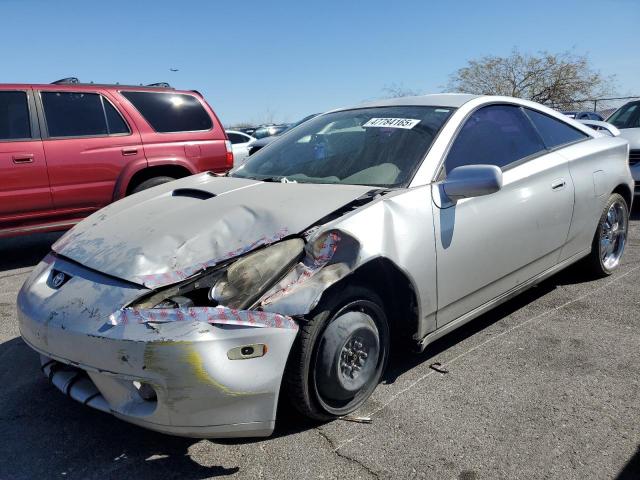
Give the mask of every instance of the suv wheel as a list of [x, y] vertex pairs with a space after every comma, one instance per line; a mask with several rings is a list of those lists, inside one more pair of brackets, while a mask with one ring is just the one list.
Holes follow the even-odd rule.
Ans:
[[166, 183], [173, 181], [175, 178], [167, 176], [159, 176], [157, 177], [153, 177], [138, 184], [131, 192], [132, 194]]

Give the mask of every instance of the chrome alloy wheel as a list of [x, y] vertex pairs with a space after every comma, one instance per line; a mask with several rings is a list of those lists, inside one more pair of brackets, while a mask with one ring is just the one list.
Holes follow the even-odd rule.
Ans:
[[624, 251], [627, 236], [628, 224], [627, 211], [624, 205], [618, 200], [612, 203], [601, 223], [601, 227], [599, 247], [600, 258], [605, 268], [609, 270], [616, 268]]

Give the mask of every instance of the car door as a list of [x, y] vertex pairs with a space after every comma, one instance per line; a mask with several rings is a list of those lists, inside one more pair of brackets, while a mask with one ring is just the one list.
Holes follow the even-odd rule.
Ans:
[[144, 154], [139, 133], [123, 117], [106, 96], [97, 91], [93, 92], [68, 90], [61, 91], [52, 89], [39, 92], [39, 105], [42, 113], [43, 127], [43, 144], [47, 159], [53, 202], [57, 209], [85, 215], [106, 205], [112, 201], [116, 182], [121, 171], [130, 162], [144, 160]]
[[520, 107], [512, 105], [490, 105], [478, 109], [468, 117], [451, 146], [444, 162], [444, 174], [459, 166], [473, 164], [494, 164], [503, 170], [503, 185], [500, 191], [490, 195], [463, 199], [453, 204], [444, 196], [441, 184], [433, 184], [432, 189], [434, 202], [437, 263], [437, 291], [438, 303], [437, 326], [441, 326], [515, 289], [519, 285], [555, 265], [566, 241], [572, 215], [574, 198], [573, 185], [566, 160], [555, 152], [548, 150], [530, 120]]
[[36, 218], [45, 214], [53, 208], [47, 170], [47, 166], [37, 122], [31, 89], [4, 89], [0, 91], [0, 228], [9, 227], [13, 224], [31, 218]]

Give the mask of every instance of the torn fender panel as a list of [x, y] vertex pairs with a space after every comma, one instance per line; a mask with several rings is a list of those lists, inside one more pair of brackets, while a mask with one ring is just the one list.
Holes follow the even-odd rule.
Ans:
[[[229, 258], [229, 253], [243, 253], [250, 247], [265, 244], [259, 239], [274, 239], [284, 230], [290, 235], [300, 233], [320, 219], [369, 191], [371, 187], [352, 185], [306, 184], [257, 182], [243, 179], [197, 175], [145, 191], [113, 204], [88, 218], [79, 224], [53, 247], [56, 252], [94, 270], [136, 283], [144, 283], [153, 276], [192, 269], [216, 259]], [[171, 195], [176, 188], [194, 188], [215, 193], [213, 197], [206, 199]]]
[[325, 290], [367, 263], [379, 257], [387, 258], [407, 277], [417, 296], [419, 331], [415, 334], [420, 338], [435, 329], [436, 293], [436, 276], [435, 237], [432, 219], [432, 204], [429, 186], [415, 188], [387, 195], [372, 203], [366, 208], [348, 214], [324, 225], [314, 235], [314, 239], [331, 231], [338, 232], [341, 239], [330, 261], [308, 277], [300, 276], [284, 291], [270, 293], [261, 300], [264, 310], [292, 316], [301, 316], [307, 314], [316, 306]]
[[287, 315], [302, 315], [309, 312], [315, 305], [324, 290], [334, 283], [350, 273], [357, 260], [359, 249], [358, 241], [346, 233], [336, 230], [330, 230], [315, 235], [306, 245], [304, 258], [276, 285], [264, 295], [260, 302], [261, 307], [269, 311], [275, 311]]
[[262, 311], [240, 310], [223, 307], [190, 307], [186, 308], [158, 308], [152, 309], [124, 308], [117, 311], [109, 317], [109, 324], [114, 325], [126, 325], [130, 323], [159, 323], [188, 321], [205, 322], [210, 324], [231, 325], [265, 328], [277, 328], [297, 330], [299, 326], [292, 318], [276, 313]]

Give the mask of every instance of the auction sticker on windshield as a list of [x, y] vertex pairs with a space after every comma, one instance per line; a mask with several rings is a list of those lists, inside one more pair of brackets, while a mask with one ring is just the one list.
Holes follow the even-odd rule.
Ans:
[[362, 126], [365, 127], [379, 127], [394, 128], [411, 129], [421, 121], [419, 119], [399, 118], [372, 118]]

